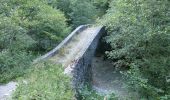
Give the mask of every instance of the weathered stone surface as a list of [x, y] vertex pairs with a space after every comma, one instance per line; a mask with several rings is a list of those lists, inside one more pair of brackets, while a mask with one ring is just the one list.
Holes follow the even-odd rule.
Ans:
[[97, 30], [95, 34], [94, 32], [95, 35], [93, 37], [91, 42], [87, 45], [86, 44], [86, 48], [79, 57], [78, 55], [79, 60], [78, 58], [77, 62], [73, 65], [72, 66], [72, 71], [73, 85], [76, 90], [77, 90], [83, 86], [86, 84], [84, 83], [91, 83], [92, 73], [92, 66], [91, 68], [92, 60], [93, 59], [98, 43], [99, 39], [100, 39], [102, 34], [104, 30], [104, 29], [101, 28], [103, 27], [98, 27], [98, 32]]

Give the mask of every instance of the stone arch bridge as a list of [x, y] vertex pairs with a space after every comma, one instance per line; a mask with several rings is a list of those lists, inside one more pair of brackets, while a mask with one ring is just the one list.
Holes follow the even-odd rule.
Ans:
[[64, 73], [72, 77], [72, 80], [73, 86], [75, 89], [80, 88], [86, 83], [88, 82], [89, 83], [91, 82], [92, 74], [92, 70], [91, 72], [92, 67], [91, 66], [93, 57], [94, 57], [96, 49], [98, 45], [100, 39], [102, 35], [103, 32], [104, 34], [104, 28], [101, 26], [83, 25], [82, 25], [77, 28], [68, 36], [56, 47], [52, 50], [46, 54], [35, 60], [35, 62], [48, 59], [49, 60], [58, 63], [56, 64], [61, 64], [63, 65], [65, 69]]
[[[101, 38], [103, 31], [104, 33], [104, 28], [101, 26], [83, 25], [82, 25], [77, 28], [64, 39], [59, 45], [49, 52], [35, 60], [34, 63], [44, 60], [48, 60], [47, 59], [55, 62], [59, 64], [62, 64], [65, 68], [65, 69], [64, 73], [72, 77], [72, 81], [74, 89], [81, 88], [86, 82], [90, 82], [91, 80], [91, 65], [93, 57], [95, 53], [96, 49], [98, 45], [99, 39]], [[4, 99], [10, 95], [11, 95], [12, 91], [15, 90], [16, 86], [17, 83], [13, 82], [11, 82], [5, 85], [0, 85], [0, 100], [6, 100]]]

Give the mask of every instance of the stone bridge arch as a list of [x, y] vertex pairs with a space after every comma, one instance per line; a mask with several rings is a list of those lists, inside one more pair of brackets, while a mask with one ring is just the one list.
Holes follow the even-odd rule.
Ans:
[[[105, 31], [103, 27], [104, 26], [102, 26], [83, 25], [82, 25], [77, 28], [68, 36], [57, 46], [52, 50], [46, 54], [40, 57], [33, 62], [37, 63], [36, 62], [48, 59], [61, 64], [65, 67], [65, 69], [64, 73], [72, 77], [72, 84], [74, 89], [77, 90], [81, 88], [87, 83], [91, 83], [92, 77], [92, 65], [91, 67], [93, 57], [94, 57], [99, 41], [102, 35]], [[65, 54], [61, 54], [61, 52], [67, 53]], [[76, 50], [79, 49], [81, 50]]]

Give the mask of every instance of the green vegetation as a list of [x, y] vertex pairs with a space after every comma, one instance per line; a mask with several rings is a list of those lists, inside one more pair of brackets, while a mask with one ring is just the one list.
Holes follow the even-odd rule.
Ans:
[[[42, 54], [50, 50], [56, 46], [65, 36], [67, 36], [71, 29], [67, 24], [68, 24], [74, 28], [81, 24], [89, 24], [95, 21], [95, 19], [97, 16], [97, 12], [95, 7], [91, 1], [89, 2], [88, 0], [80, 2], [80, 0], [30, 0], [32, 1], [24, 0], [1, 0], [0, 3], [0, 56], [0, 71], [0, 82], [6, 82], [19, 76], [24, 74], [29, 67], [33, 59], [37, 57], [37, 55]], [[81, 12], [82, 14], [78, 13]]]
[[23, 27], [17, 26], [19, 25], [15, 23], [14, 24], [12, 19], [7, 17], [2, 17], [1, 15], [0, 22], [0, 74], [0, 82], [5, 82], [10, 80], [23, 74], [28, 67], [31, 62], [31, 58], [32, 58], [31, 52], [28, 51], [28, 49], [31, 45], [35, 43], [35, 42], [31, 37], [27, 35], [25, 29], [21, 28]]
[[111, 60], [112, 59], [115, 64], [115, 66], [121, 70], [129, 70], [127, 71], [122, 71], [128, 81], [128, 86], [134, 91], [139, 93], [141, 99], [156, 100], [168, 100], [170, 96], [170, 83], [167, 82], [166, 79], [170, 72], [170, 26], [169, 28], [170, 22], [170, 16], [169, 14], [170, 10], [169, 5], [170, 7], [170, 2], [167, 0], [158, 1], [160, 0], [148, 0], [150, 1], [142, 0], [113, 0], [110, 4], [110, 8], [107, 13], [103, 18], [102, 22], [107, 28], [109, 32], [108, 37], [107, 35], [106, 40], [111, 46], [113, 50], [106, 52]]
[[26, 0], [1, 0], [0, 3], [0, 8], [1, 6], [0, 13], [0, 66], [0, 82], [5, 82], [15, 78], [25, 73], [26, 69], [28, 69], [33, 58], [39, 53], [50, 50], [57, 44], [70, 32], [70, 28], [67, 26], [66, 19], [61, 11], [54, 9], [50, 6], [46, 4], [46, 3], [39, 0], [34, 0], [30, 1]]
[[80, 91], [79, 89], [80, 97], [79, 95], [78, 100], [119, 100], [118, 97], [114, 96], [116, 95], [112, 93], [113, 94], [105, 95], [99, 94], [88, 86], [87, 84], [86, 86], [84, 86]]
[[73, 100], [73, 91], [70, 84], [70, 78], [63, 73], [64, 69], [64, 68], [61, 67], [63, 66], [52, 64], [52, 62], [44, 62], [39, 64], [33, 65], [33, 68], [29, 70], [29, 71], [24, 78], [25, 79], [26, 79], [25, 81], [21, 81], [19, 86], [16, 91], [13, 97], [13, 100], [57, 100], [55, 99], [62, 100]]
[[[32, 65], [32, 61], [40, 55], [52, 49], [58, 44], [76, 27], [82, 24], [90, 24], [95, 23], [96, 19], [100, 19], [98, 24], [106, 26], [108, 34], [105, 38], [106, 42], [111, 46], [111, 50], [105, 52], [109, 60], [112, 60], [117, 70], [121, 72], [124, 77], [127, 86], [130, 90], [139, 94], [139, 99], [144, 100], [166, 100], [170, 99], [170, 83], [167, 78], [170, 77], [170, 0], [0, 0], [0, 83], [5, 83], [25, 75], [26, 82], [19, 82], [21, 83], [14, 95], [13, 98], [17, 100], [43, 100], [41, 99], [50, 100], [72, 100], [74, 97], [74, 92], [70, 86], [70, 79], [64, 75], [62, 66], [55, 65], [48, 62], [44, 62], [40, 64]], [[84, 88], [81, 92], [83, 100], [102, 100], [109, 97], [100, 96], [92, 90]], [[110, 100], [116, 100], [115, 96], [111, 95]], [[64, 53], [63, 49], [60, 53]]]
[[[97, 2], [90, 0], [47, 0], [49, 5], [51, 5], [55, 8], [59, 9], [64, 12], [68, 19], [69, 19], [68, 23], [70, 23], [68, 24], [74, 27], [72, 28], [75, 28], [80, 25], [87, 24], [92, 24], [98, 16], [103, 14], [105, 13], [100, 12], [100, 10], [96, 8], [98, 3], [98, 5], [99, 5], [99, 2], [95, 1]], [[95, 5], [96, 2], [96, 7]], [[101, 6], [99, 6], [97, 6], [99, 7]]]
[[90, 23], [94, 22], [95, 18], [96, 18], [95, 15], [96, 10], [94, 6], [87, 1], [81, 0], [77, 0], [77, 1], [73, 3], [71, 7], [73, 12], [70, 14], [72, 21], [73, 24], [75, 28], [76, 27], [82, 24], [92, 24]]

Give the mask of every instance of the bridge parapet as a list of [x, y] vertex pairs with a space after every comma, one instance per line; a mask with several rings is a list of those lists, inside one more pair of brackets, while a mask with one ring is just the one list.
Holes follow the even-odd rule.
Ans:
[[91, 25], [80, 25], [80, 26], [76, 28], [73, 32], [70, 33], [72, 34], [70, 34], [58, 45], [52, 50], [47, 53], [44, 55], [34, 60], [34, 63], [37, 63], [39, 61], [45, 60], [55, 55], [59, 52], [61, 48], [65, 46], [68, 42], [72, 40], [72, 39], [75, 35], [80, 33], [84, 30], [90, 26]]

